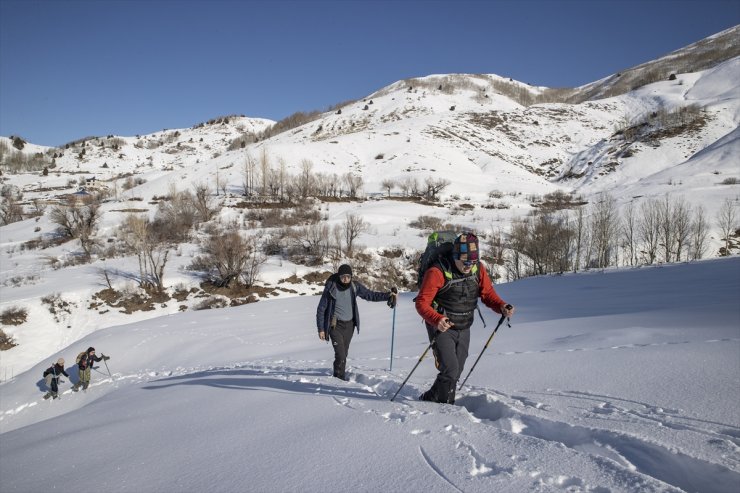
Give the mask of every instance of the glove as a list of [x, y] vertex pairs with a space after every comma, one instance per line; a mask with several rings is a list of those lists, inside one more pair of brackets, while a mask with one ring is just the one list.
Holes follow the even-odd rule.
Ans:
[[105, 355], [101, 355], [103, 360], [106, 361], [110, 359], [110, 357]]
[[398, 292], [396, 287], [392, 287], [390, 292], [390, 296], [387, 302], [387, 306], [391, 308], [391, 309], [395, 308], [397, 300], [397, 294]]

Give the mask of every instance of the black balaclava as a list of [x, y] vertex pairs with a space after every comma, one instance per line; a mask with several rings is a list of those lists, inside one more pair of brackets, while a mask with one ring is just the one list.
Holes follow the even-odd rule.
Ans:
[[339, 268], [337, 274], [338, 284], [338, 288], [341, 290], [347, 289], [350, 285], [351, 279], [349, 283], [344, 283], [340, 280], [342, 275], [348, 275], [352, 276], [352, 269], [350, 265], [346, 264], [342, 264]]

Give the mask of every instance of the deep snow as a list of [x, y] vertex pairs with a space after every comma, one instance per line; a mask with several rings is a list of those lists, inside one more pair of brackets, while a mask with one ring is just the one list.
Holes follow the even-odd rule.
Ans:
[[[96, 331], [1, 386], [0, 491], [76, 491], [86, 482], [103, 491], [466, 491], [736, 491], [740, 482], [740, 306], [740, 258], [677, 265], [535, 278], [497, 286], [502, 298], [518, 306], [510, 327], [502, 326], [454, 406], [418, 402], [414, 399], [432, 383], [435, 372], [431, 357], [423, 361], [395, 402], [389, 400], [426, 347], [424, 332], [408, 293], [402, 295], [397, 309], [394, 372], [388, 372], [392, 316], [385, 304], [360, 302], [364, 330], [352, 340], [349, 383], [330, 377], [332, 349], [318, 338], [313, 325], [317, 296], [278, 299], [227, 309], [176, 314]], [[111, 356], [112, 382], [101, 364], [87, 393], [65, 392], [59, 401], [44, 401], [39, 386], [43, 369], [60, 355], [70, 364], [76, 353], [90, 345]], [[497, 315], [485, 310], [488, 327], [474, 324], [468, 369], [495, 325]]]

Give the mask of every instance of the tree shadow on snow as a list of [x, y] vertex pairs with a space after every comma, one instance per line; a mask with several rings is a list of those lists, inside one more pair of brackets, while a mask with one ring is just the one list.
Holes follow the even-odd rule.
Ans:
[[[182, 385], [199, 385], [232, 390], [252, 390], [287, 393], [300, 393], [359, 398], [360, 399], [377, 400], [385, 398], [363, 388], [357, 388], [354, 382], [344, 382], [327, 375], [326, 370], [319, 369], [299, 370], [272, 370], [268, 371], [248, 369], [241, 369], [225, 370], [221, 369], [165, 378], [157, 380], [142, 388], [148, 390], [157, 390]], [[301, 377], [297, 380], [288, 377]], [[318, 376], [321, 380], [315, 381]]]

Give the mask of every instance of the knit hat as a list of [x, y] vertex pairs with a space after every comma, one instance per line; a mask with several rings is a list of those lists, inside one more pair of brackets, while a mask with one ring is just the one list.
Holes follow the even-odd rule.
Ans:
[[352, 275], [352, 269], [350, 265], [346, 264], [342, 264], [339, 268], [338, 270], [338, 274], [339, 276], [346, 275]]
[[88, 353], [96, 351], [95, 350], [95, 348], [93, 347], [89, 347], [87, 350]]
[[463, 233], [456, 238], [453, 245], [453, 258], [456, 260], [460, 260], [463, 262], [477, 263], [479, 259], [479, 244], [478, 239], [473, 233]]
[[66, 361], [62, 358], [59, 358], [57, 361], [57, 365], [62, 366], [64, 366], [65, 362]]

